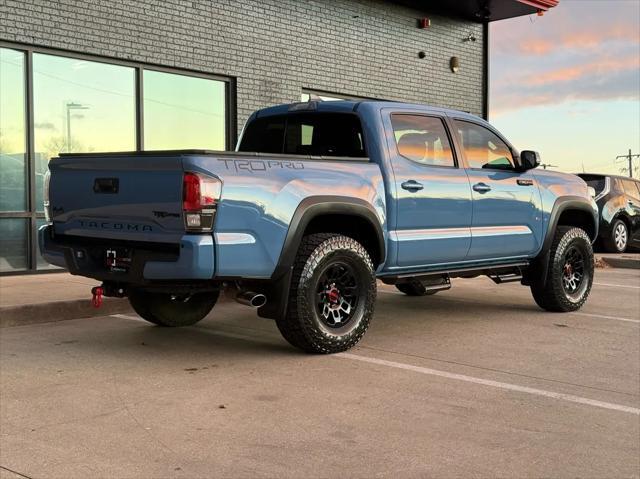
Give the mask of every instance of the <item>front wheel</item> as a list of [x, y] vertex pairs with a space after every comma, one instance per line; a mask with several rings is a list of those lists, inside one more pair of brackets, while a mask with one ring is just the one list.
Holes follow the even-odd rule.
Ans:
[[159, 293], [137, 290], [130, 294], [129, 301], [136, 313], [144, 319], [156, 325], [167, 327], [175, 327], [190, 326], [201, 320], [209, 313], [216, 303], [219, 295], [218, 291], [185, 295], [174, 295], [166, 293]]
[[307, 352], [325, 354], [341, 352], [353, 347], [364, 335], [373, 315], [376, 296], [376, 282], [373, 264], [365, 248], [353, 238], [331, 233], [320, 233], [304, 237], [296, 258], [293, 270], [292, 280], [286, 314], [276, 321], [278, 328], [286, 340], [294, 346]]
[[604, 238], [603, 245], [606, 251], [616, 253], [623, 253], [627, 250], [629, 234], [627, 226], [624, 221], [617, 219], [612, 226], [611, 232], [608, 237]]
[[546, 283], [541, 278], [531, 283], [531, 290], [535, 301], [543, 309], [555, 312], [568, 312], [577, 310], [586, 302], [592, 286], [594, 274], [594, 260], [591, 242], [585, 231], [579, 228], [562, 226], [557, 228], [550, 251]]

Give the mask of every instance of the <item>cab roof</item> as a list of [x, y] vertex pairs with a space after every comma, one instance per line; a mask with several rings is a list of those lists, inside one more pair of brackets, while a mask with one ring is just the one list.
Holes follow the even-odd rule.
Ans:
[[384, 108], [403, 110], [413, 110], [421, 112], [428, 112], [442, 114], [459, 118], [465, 118], [484, 121], [482, 118], [467, 112], [422, 104], [391, 101], [373, 100], [352, 100], [320, 101], [312, 100], [307, 102], [302, 102], [287, 104], [283, 104], [262, 109], [255, 112], [251, 119], [269, 116], [282, 115], [291, 113], [314, 112], [329, 112], [342, 113], [359, 112], [363, 113], [368, 112], [378, 112]]

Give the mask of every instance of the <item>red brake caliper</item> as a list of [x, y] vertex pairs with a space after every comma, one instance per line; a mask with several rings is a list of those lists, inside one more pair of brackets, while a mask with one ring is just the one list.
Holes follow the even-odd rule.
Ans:
[[340, 294], [336, 287], [332, 285], [331, 289], [328, 290], [327, 295], [330, 303], [332, 304], [336, 304], [340, 298]]
[[571, 276], [572, 274], [572, 268], [571, 264], [567, 263], [564, 267], [564, 272], [567, 277]]

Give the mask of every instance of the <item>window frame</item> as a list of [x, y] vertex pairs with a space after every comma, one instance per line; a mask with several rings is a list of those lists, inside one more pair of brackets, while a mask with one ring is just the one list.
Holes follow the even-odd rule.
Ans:
[[[456, 142], [457, 147], [460, 151], [461, 156], [464, 158], [465, 168], [470, 170], [483, 171], [487, 171], [518, 172], [518, 156], [512, 145], [495, 129], [490, 125], [486, 125], [470, 119], [457, 117], [451, 117], [452, 128], [455, 132], [457, 144]], [[457, 122], [468, 123], [478, 127], [484, 128], [492, 133], [505, 144], [510, 153], [513, 164], [510, 168], [481, 168], [471, 166], [464, 147], [463, 141], [457, 131]]]
[[[436, 114], [432, 114], [420, 112], [416, 112], [394, 111], [389, 114], [389, 124], [391, 127], [393, 134], [393, 141], [397, 156], [403, 158], [412, 163], [423, 167], [432, 168], [450, 168], [457, 169], [461, 168], [460, 162], [457, 151], [456, 144], [453, 139], [446, 116], [441, 116]], [[407, 116], [431, 118], [436, 119], [441, 121], [443, 127], [449, 143], [451, 154], [452, 152], [453, 165], [443, 165], [427, 164], [416, 161], [401, 154], [398, 146], [398, 142], [395, 136], [395, 130], [393, 127], [393, 116]]]
[[26, 211], [18, 211], [0, 212], [0, 218], [22, 218], [28, 220], [27, 239], [27, 269], [1, 272], [0, 276], [49, 273], [67, 271], [63, 269], [38, 269], [37, 223], [44, 218], [44, 212], [37, 212], [36, 197], [36, 175], [34, 129], [33, 72], [33, 54], [42, 54], [100, 63], [130, 67], [135, 70], [135, 138], [136, 152], [144, 152], [143, 71], [148, 70], [202, 78], [224, 82], [225, 86], [225, 150], [233, 150], [237, 139], [237, 82], [235, 77], [221, 75], [185, 68], [175, 68], [156, 64], [125, 60], [113, 57], [88, 54], [70, 50], [38, 46], [4, 40], [0, 40], [0, 48], [15, 50], [25, 55], [25, 72], [24, 76], [25, 96], [25, 111], [27, 195]]

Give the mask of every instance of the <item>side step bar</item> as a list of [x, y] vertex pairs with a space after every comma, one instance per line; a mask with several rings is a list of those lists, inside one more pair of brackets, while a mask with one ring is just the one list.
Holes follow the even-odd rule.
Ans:
[[513, 273], [511, 274], [501, 274], [489, 275], [489, 277], [494, 283], [499, 284], [514, 282], [521, 282], [524, 276], [520, 273]]
[[441, 291], [451, 289], [451, 283], [449, 275], [445, 274], [440, 277], [430, 277], [419, 280], [425, 288], [426, 291]]
[[523, 279], [523, 274], [522, 269], [518, 267], [511, 270], [499, 271], [492, 272], [487, 275], [494, 283], [499, 284], [514, 282], [521, 282]]

